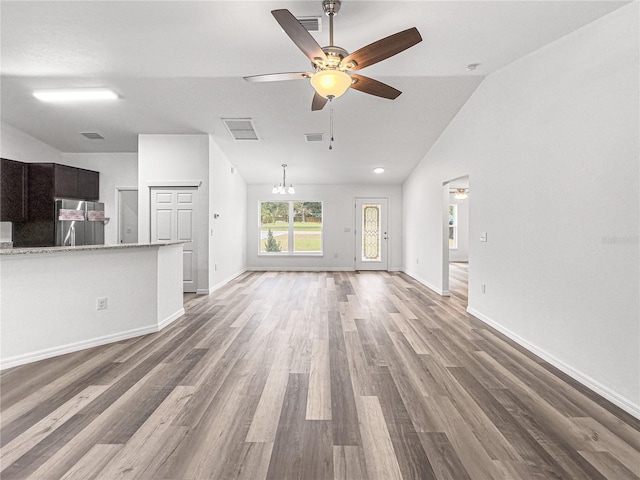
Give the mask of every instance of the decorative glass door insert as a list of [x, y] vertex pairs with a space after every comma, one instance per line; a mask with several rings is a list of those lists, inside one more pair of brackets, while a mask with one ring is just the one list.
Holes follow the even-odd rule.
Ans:
[[355, 198], [355, 253], [354, 258], [356, 270], [380, 270], [384, 271], [388, 269], [388, 198]]
[[362, 223], [361, 227], [362, 235], [362, 257], [361, 261], [366, 262], [374, 261], [378, 263], [381, 259], [381, 246], [382, 242], [381, 219], [381, 204], [362, 204]]

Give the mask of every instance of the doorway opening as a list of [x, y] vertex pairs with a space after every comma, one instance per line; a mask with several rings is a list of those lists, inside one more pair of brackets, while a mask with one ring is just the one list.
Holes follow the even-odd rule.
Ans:
[[449, 295], [459, 297], [468, 305], [468, 277], [469, 255], [469, 211], [470, 191], [469, 176], [465, 175], [443, 183], [443, 269], [443, 276], [442, 280], [443, 290]]
[[118, 233], [118, 243], [123, 244], [127, 244], [138, 243], [138, 187], [116, 187], [117, 191]]

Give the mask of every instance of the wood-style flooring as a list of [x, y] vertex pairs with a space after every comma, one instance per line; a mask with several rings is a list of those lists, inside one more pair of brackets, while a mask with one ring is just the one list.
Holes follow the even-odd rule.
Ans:
[[87, 479], [378, 479], [510, 479], [640, 479], [640, 423], [466, 313], [466, 266], [452, 265], [451, 298], [442, 298], [403, 274], [380, 272], [247, 273], [211, 295], [185, 297], [187, 314], [162, 332], [2, 371], [0, 478]]

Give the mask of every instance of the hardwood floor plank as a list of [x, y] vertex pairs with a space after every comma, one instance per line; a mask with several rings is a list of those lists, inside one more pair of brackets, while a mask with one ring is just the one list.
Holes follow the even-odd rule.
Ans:
[[331, 409], [332, 415], [333, 445], [361, 445], [360, 430], [358, 426], [358, 418], [346, 350], [344, 337], [341, 327], [339, 311], [329, 312], [329, 346], [330, 354], [329, 358], [330, 364]]
[[471, 480], [464, 466], [461, 462], [445, 433], [437, 432], [418, 433], [426, 454], [434, 471], [435, 475], [438, 480]]
[[[640, 480], [640, 476], [637, 475], [623, 464], [615, 457], [608, 452], [594, 452], [589, 451], [585, 452], [580, 452], [581, 455], [608, 479], [625, 480]], [[640, 463], [640, 461], [636, 461], [636, 463]]]
[[466, 265], [450, 264], [450, 297], [441, 297], [408, 276], [395, 272], [253, 272], [244, 274], [210, 295], [185, 295], [185, 315], [161, 332], [18, 367], [0, 373], [0, 475], [3, 480], [72, 478], [173, 480], [230, 479], [427, 479], [444, 480], [493, 479], [640, 480], [640, 419], [635, 419], [466, 312]]
[[333, 446], [334, 480], [368, 480], [368, 478], [362, 447], [354, 446]]
[[98, 396], [108, 388], [105, 386], [89, 386], [83, 391], [51, 413], [51, 414], [36, 423], [22, 434], [4, 446], [0, 451], [0, 465], [8, 466], [24, 455], [42, 441], [59, 427], [64, 424]]
[[77, 463], [60, 478], [60, 480], [91, 480], [101, 478], [105, 478], [100, 473], [103, 469], [120, 451], [124, 445], [110, 444], [97, 444], [90, 449]]
[[159, 446], [166, 441], [167, 431], [171, 429], [171, 422], [193, 394], [194, 387], [176, 386], [140, 427], [136, 429], [135, 433], [124, 445], [100, 473], [101, 477], [114, 480], [136, 478], [144, 471], [154, 458]]
[[[426, 455], [417, 432], [405, 407], [405, 403], [411, 403], [411, 399], [405, 397], [404, 402], [387, 367], [380, 367], [375, 375], [377, 394], [398, 463], [402, 474], [402, 478], [407, 479], [435, 480], [435, 474]], [[420, 408], [419, 405], [412, 408]]]
[[331, 404], [331, 380], [329, 354], [329, 340], [317, 339], [313, 342], [309, 381], [309, 387], [307, 399], [306, 420], [331, 420], [332, 415]]
[[286, 478], [302, 478], [302, 450], [304, 438], [304, 428], [306, 408], [306, 402], [308, 391], [308, 378], [306, 374], [292, 373], [289, 377], [287, 388], [268, 470], [267, 479], [278, 480]]
[[363, 396], [357, 398], [357, 406], [366, 464], [367, 471], [371, 480], [399, 480], [403, 478], [384, 417], [378, 398], [374, 396], [369, 397]]

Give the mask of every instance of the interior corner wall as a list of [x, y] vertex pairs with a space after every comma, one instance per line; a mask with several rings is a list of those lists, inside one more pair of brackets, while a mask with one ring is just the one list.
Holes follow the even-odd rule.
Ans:
[[60, 163], [62, 158], [62, 153], [58, 150], [18, 129], [4, 122], [0, 122], [0, 157], [29, 163], [44, 162]]
[[224, 155], [210, 136], [209, 141], [210, 189], [209, 216], [209, 292], [227, 282], [242, 273], [246, 270], [246, 241], [247, 233], [246, 229], [247, 207], [247, 185], [235, 168]]
[[[437, 287], [441, 284], [441, 183], [461, 175], [470, 174], [469, 311], [624, 409], [640, 418], [640, 292], [639, 105], [639, 3], [631, 3], [488, 76], [404, 184], [404, 270]], [[487, 243], [479, 242], [480, 232], [487, 232]], [[479, 292], [481, 283], [486, 284], [486, 293]]]
[[100, 172], [100, 183], [99, 200], [104, 203], [105, 216], [111, 220], [105, 225], [105, 244], [113, 245], [118, 243], [118, 208], [116, 187], [130, 187], [138, 185], [138, 153], [63, 153], [61, 163], [72, 166]]
[[196, 202], [195, 234], [197, 239], [197, 268], [198, 290], [209, 290], [209, 261], [208, 228], [209, 206], [209, 136], [197, 134], [189, 135], [141, 134], [138, 138], [138, 186], [139, 190], [138, 201], [138, 238], [140, 243], [150, 242], [150, 186], [161, 182], [166, 185], [173, 182], [196, 181], [202, 182], [195, 196]]
[[[283, 196], [271, 193], [273, 184], [248, 185], [247, 204], [247, 267], [251, 270], [321, 270], [350, 271], [354, 270], [355, 242], [355, 221], [354, 202], [355, 198], [389, 198], [388, 268], [392, 271], [400, 271], [402, 264], [402, 187], [398, 185], [313, 185], [295, 184], [296, 196]], [[299, 256], [259, 255], [259, 202], [264, 201], [283, 200], [323, 201], [323, 256]]]

